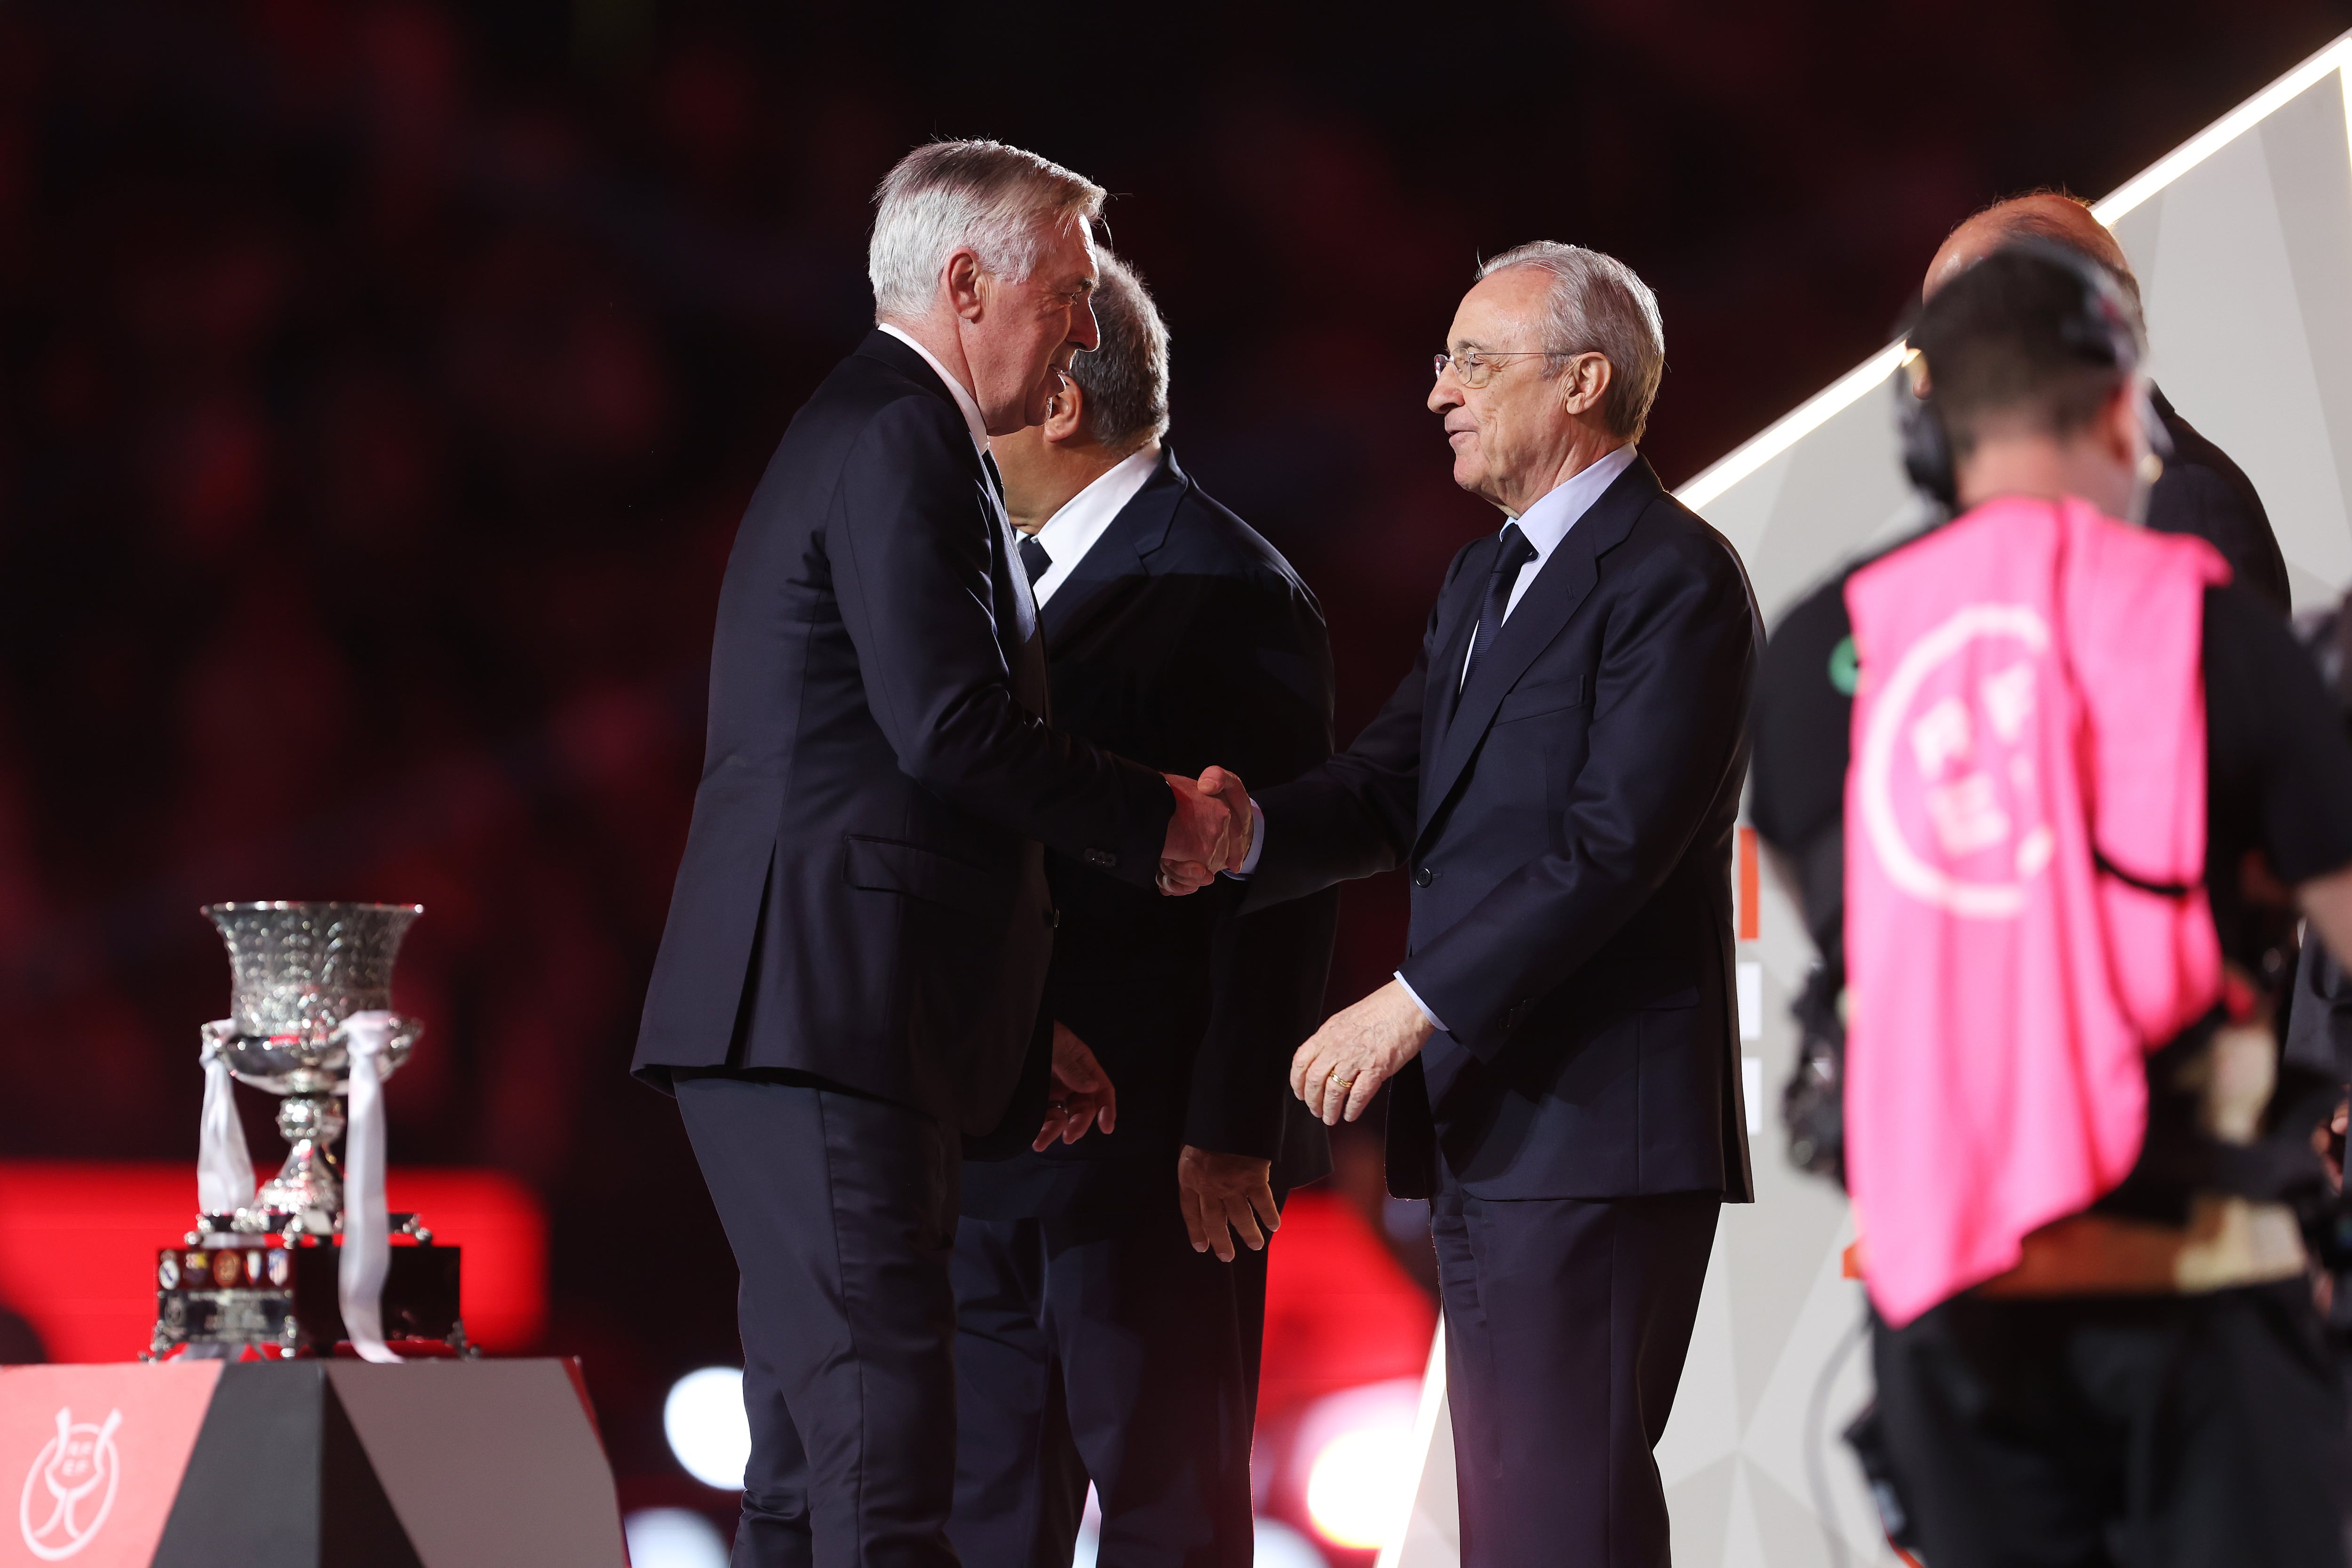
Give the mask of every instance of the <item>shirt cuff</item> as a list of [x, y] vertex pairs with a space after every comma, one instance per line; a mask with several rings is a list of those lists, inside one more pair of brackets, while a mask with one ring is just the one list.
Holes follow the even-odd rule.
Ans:
[[1252, 844], [1248, 854], [1239, 867], [1223, 873], [1238, 880], [1250, 879], [1257, 868], [1265, 844], [1265, 828], [1264, 813], [1254, 798], [1250, 803], [1253, 818]]
[[1444, 1025], [1417, 994], [1400, 970], [1393, 973], [1393, 977], [1430, 1024], [1440, 1032], [1450, 1033]]

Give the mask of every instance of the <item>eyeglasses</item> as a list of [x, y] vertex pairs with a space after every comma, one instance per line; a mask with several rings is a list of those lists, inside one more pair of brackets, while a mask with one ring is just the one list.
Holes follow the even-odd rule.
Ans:
[[1440, 353], [1433, 357], [1433, 375], [1442, 379], [1450, 367], [1465, 388], [1479, 389], [1488, 384], [1498, 372], [1502, 361], [1528, 357], [1574, 357], [1570, 354], [1549, 351], [1526, 351], [1497, 353], [1473, 350], [1455, 355]]

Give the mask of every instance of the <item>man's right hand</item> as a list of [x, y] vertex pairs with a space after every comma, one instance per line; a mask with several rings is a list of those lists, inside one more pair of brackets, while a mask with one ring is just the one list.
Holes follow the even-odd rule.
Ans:
[[1180, 897], [1206, 886], [1220, 872], [1236, 868], [1247, 859], [1255, 825], [1246, 789], [1239, 776], [1213, 764], [1196, 781], [1163, 774], [1178, 800], [1178, 810], [1171, 821], [1157, 880], [1162, 893]]
[[1232, 810], [1224, 799], [1203, 789], [1199, 782], [1175, 774], [1163, 775], [1176, 800], [1176, 810], [1169, 822], [1159, 878], [1161, 891], [1177, 897], [1198, 889], [1235, 861], [1228, 857], [1234, 834]]
[[1213, 1251], [1222, 1261], [1231, 1263], [1237, 1255], [1233, 1237], [1236, 1231], [1251, 1250], [1263, 1250], [1267, 1235], [1279, 1227], [1280, 1216], [1270, 1185], [1270, 1160], [1220, 1152], [1186, 1145], [1180, 1153], [1178, 1174], [1182, 1217], [1195, 1252]]

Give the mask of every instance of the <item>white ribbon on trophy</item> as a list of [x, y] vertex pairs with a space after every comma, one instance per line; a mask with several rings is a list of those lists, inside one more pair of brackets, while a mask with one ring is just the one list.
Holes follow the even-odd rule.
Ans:
[[348, 1102], [341, 1247], [339, 1268], [340, 1307], [347, 1334], [358, 1354], [378, 1363], [403, 1360], [383, 1342], [380, 1300], [389, 1264], [389, 1220], [385, 1189], [386, 1136], [380, 1060], [396, 1021], [389, 1011], [373, 1010], [352, 1014], [341, 1026], [349, 1057]]
[[201, 1056], [205, 1079], [201, 1120], [198, 1163], [199, 1209], [207, 1215], [227, 1215], [250, 1204], [256, 1194], [256, 1176], [234, 1096], [232, 1073], [226, 1048], [237, 1033], [234, 1020], [220, 1020], [203, 1025]]

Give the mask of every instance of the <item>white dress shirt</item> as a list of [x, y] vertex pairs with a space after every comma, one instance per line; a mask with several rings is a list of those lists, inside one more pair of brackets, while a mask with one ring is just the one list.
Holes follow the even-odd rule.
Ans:
[[[1614, 448], [1538, 500], [1525, 512], [1514, 520], [1537, 553], [1521, 566], [1506, 605], [1506, 620], [1561, 542], [1597, 500], [1633, 461], [1637, 448], [1629, 444]], [[1465, 679], [1475, 646], [1475, 639], [1456, 682]]]
[[1161, 447], [1155, 440], [1103, 472], [1058, 509], [1033, 535], [1049, 557], [1049, 567], [1031, 585], [1035, 603], [1044, 606], [1157, 469], [1161, 457]]
[[[1595, 501], [1636, 458], [1636, 448], [1630, 443], [1612, 450], [1543, 496], [1514, 521], [1537, 553], [1521, 566], [1506, 605], [1505, 622], [1555, 550]], [[1254, 833], [1250, 854], [1234, 874], [1244, 878], [1254, 873], [1262, 855], [1265, 837], [1263, 814], [1253, 800]], [[1433, 1026], [1444, 1031], [1445, 1026], [1412, 989], [1399, 969], [1392, 975]], [[1471, 654], [1467, 652], [1457, 683], [1466, 679]]]
[[976, 450], [984, 459], [988, 449], [988, 437], [981, 411], [972, 394], [921, 343], [897, 325], [887, 323], [878, 323], [880, 331], [896, 338], [915, 350], [937, 374], [953, 396], [965, 419]]

